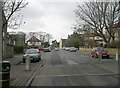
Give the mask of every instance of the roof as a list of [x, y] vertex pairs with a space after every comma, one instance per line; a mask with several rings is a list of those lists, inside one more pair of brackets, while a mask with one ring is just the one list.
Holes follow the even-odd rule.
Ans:
[[39, 39], [34, 36], [33, 36], [26, 42], [41, 42]]
[[85, 33], [85, 36], [88, 37], [95, 37], [97, 35], [94, 33]]
[[114, 23], [113, 28], [120, 28], [120, 22], [119, 22], [115, 24]]

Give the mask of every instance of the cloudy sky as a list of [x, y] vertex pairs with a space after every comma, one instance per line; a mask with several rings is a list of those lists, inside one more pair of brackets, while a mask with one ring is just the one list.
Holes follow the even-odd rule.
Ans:
[[[70, 28], [73, 26], [71, 25], [75, 23], [75, 15], [73, 11], [76, 9], [76, 5], [78, 1], [79, 1], [83, 2], [80, 0], [27, 0], [29, 3], [29, 5], [20, 12], [23, 14], [23, 21], [27, 22], [23, 25], [21, 25], [21, 27], [17, 30], [25, 32], [36, 32], [41, 31], [49, 33], [53, 36], [54, 39], [57, 39], [58, 42], [61, 38], [67, 38], [68, 34], [71, 34], [73, 31], [74, 30]], [[9, 31], [11, 31], [10, 29]]]

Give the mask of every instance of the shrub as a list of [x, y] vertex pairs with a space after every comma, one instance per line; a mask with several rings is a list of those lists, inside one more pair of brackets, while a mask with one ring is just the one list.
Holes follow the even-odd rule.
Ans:
[[14, 53], [16, 54], [20, 54], [24, 52], [24, 47], [22, 46], [14, 46]]

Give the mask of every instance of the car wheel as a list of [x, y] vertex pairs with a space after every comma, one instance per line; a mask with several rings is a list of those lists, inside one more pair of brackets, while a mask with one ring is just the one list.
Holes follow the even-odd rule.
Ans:
[[41, 57], [38, 59], [41, 60]]
[[98, 56], [99, 55], [95, 54], [95, 57], [98, 58]]
[[94, 57], [92, 54], [91, 57]]
[[109, 59], [110, 58], [108, 54], [107, 59]]

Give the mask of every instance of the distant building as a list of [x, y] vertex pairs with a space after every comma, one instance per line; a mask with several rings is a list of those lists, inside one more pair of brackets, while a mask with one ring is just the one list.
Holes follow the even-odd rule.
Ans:
[[90, 47], [92, 47], [97, 46], [101, 44], [104, 45], [105, 44], [102, 37], [97, 36], [95, 33], [87, 32], [85, 33], [84, 34], [85, 42], [85, 46]]
[[62, 49], [64, 47], [66, 47], [66, 39], [62, 39], [62, 37], [59, 43], [59, 48]]
[[22, 32], [9, 32], [9, 35], [12, 37], [13, 41], [13, 45], [16, 46], [21, 46], [25, 47], [25, 38], [26, 34]]
[[55, 40], [53, 41], [52, 42], [51, 48], [52, 46], [52, 48], [59, 47], [59, 43]]
[[42, 42], [49, 42], [50, 40], [50, 34], [49, 34], [45, 32], [29, 32], [26, 36], [26, 43], [27, 41], [27, 40], [31, 38], [33, 36], [37, 38]]
[[40, 40], [34, 36], [33, 36], [28, 40], [27, 41], [28, 46], [41, 46], [41, 40]]

